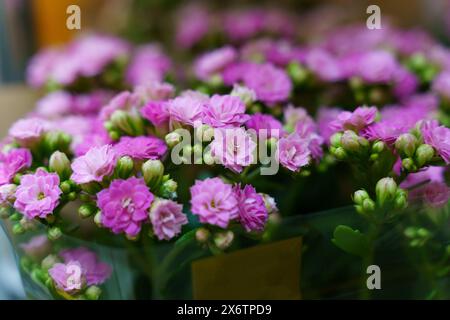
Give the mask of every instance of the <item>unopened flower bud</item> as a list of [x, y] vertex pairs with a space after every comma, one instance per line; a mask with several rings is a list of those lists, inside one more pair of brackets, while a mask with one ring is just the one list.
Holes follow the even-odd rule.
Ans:
[[395, 202], [395, 208], [398, 209], [405, 209], [407, 206], [408, 205], [407, 200], [407, 192], [404, 190], [399, 188], [396, 193]]
[[375, 205], [374, 201], [369, 198], [367, 199], [365, 199], [362, 204], [362, 209], [363, 207], [364, 212], [369, 213], [374, 211], [375, 209]]
[[263, 193], [260, 193], [260, 194], [263, 198], [265, 206], [269, 214], [273, 214], [278, 212], [279, 211], [277, 207], [275, 199], [267, 194]]
[[337, 159], [342, 160], [346, 159], [347, 158], [347, 154], [345, 150], [341, 147], [337, 147], [339, 148], [331, 149], [333, 154]]
[[417, 235], [422, 238], [425, 238], [429, 236], [430, 234], [430, 233], [427, 229], [423, 228], [419, 228], [418, 230], [417, 228]]
[[47, 270], [53, 267], [53, 265], [61, 261], [59, 259], [56, 255], [51, 254], [49, 255], [43, 259], [41, 263], [41, 267], [45, 270]]
[[102, 227], [103, 226], [101, 221], [102, 221], [101, 211], [99, 211], [95, 214], [94, 219], [95, 224], [99, 227]]
[[376, 190], [377, 201], [381, 207], [388, 201], [394, 200], [395, 196], [396, 196], [397, 186], [396, 182], [391, 178], [383, 178], [377, 182], [375, 190]]
[[31, 230], [35, 228], [36, 226], [36, 221], [31, 219], [29, 219], [25, 217], [23, 217], [19, 222], [21, 226], [22, 226], [24, 230]]
[[132, 174], [134, 167], [134, 163], [131, 157], [127, 156], [122, 156], [118, 161], [115, 171], [116, 176], [122, 179], [127, 179]]
[[142, 171], [144, 179], [147, 185], [152, 189], [156, 189], [161, 182], [164, 174], [164, 167], [163, 163], [159, 160], [147, 160], [142, 166]]
[[250, 106], [255, 100], [256, 102], [256, 93], [251, 89], [247, 87], [240, 85], [235, 84], [232, 91], [231, 91], [230, 95], [233, 96], [239, 97], [246, 106]]
[[178, 132], [174, 131], [169, 133], [165, 136], [165, 141], [169, 148], [172, 148], [182, 141], [182, 137]]
[[361, 205], [365, 199], [370, 199], [369, 195], [368, 194], [365, 190], [357, 190], [354, 194], [354, 195], [353, 199], [355, 203]]
[[342, 136], [341, 139], [341, 144], [345, 151], [350, 152], [359, 152], [364, 148], [368, 147], [369, 144], [367, 140], [363, 138], [358, 136], [354, 131], [350, 130], [346, 130]]
[[162, 196], [166, 198], [172, 198], [172, 199], [176, 197], [176, 193], [178, 186], [177, 182], [172, 179], [166, 180], [168, 181], [163, 182], [161, 189]]
[[343, 134], [339, 132], [334, 134], [333, 134], [330, 139], [331, 146], [338, 147], [340, 147], [341, 143], [341, 139], [343, 135]]
[[222, 231], [224, 232], [219, 232], [214, 235], [214, 242], [217, 247], [222, 250], [224, 250], [230, 247], [234, 239], [234, 233], [231, 231]]
[[417, 170], [417, 166], [415, 164], [413, 159], [409, 158], [406, 158], [402, 160], [402, 166], [407, 170], [412, 172]]
[[380, 153], [384, 150], [386, 145], [385, 144], [383, 141], [378, 141], [374, 143], [372, 147], [372, 152], [375, 153]]
[[18, 235], [22, 234], [26, 231], [25, 230], [21, 224], [19, 223], [17, 223], [12, 226], [12, 230], [13, 234]]
[[207, 242], [210, 236], [210, 231], [205, 228], [200, 228], [196, 230], [195, 236], [197, 241], [201, 243], [203, 243]]
[[300, 84], [304, 82], [308, 77], [308, 71], [301, 65], [297, 62], [290, 62], [287, 68], [287, 71], [289, 75], [296, 84]]
[[207, 165], [213, 165], [215, 163], [215, 159], [212, 155], [211, 151], [208, 151], [204, 153], [203, 158], [203, 162]]
[[404, 231], [404, 235], [409, 238], [415, 238], [417, 234], [417, 229], [414, 227], [407, 227]]
[[78, 212], [79, 216], [84, 219], [85, 218], [87, 218], [95, 214], [97, 210], [94, 205], [88, 204], [84, 204], [79, 207]]
[[71, 164], [70, 161], [65, 153], [59, 151], [55, 151], [50, 157], [49, 162], [49, 167], [50, 171], [56, 172], [59, 176], [61, 180], [65, 180], [69, 178], [72, 172], [71, 168]]
[[68, 181], [64, 181], [60, 184], [60, 188], [63, 193], [66, 194], [70, 193], [72, 191], [71, 189], [71, 185]]
[[49, 239], [52, 241], [58, 240], [62, 235], [62, 232], [60, 228], [56, 227], [53, 227], [49, 229], [47, 234]]
[[99, 299], [102, 292], [102, 291], [99, 287], [95, 286], [91, 286], [87, 288], [85, 292], [85, 295], [88, 300], [97, 300]]
[[395, 144], [396, 149], [401, 153], [409, 157], [413, 156], [417, 146], [417, 138], [413, 135], [409, 133], [406, 133], [399, 136], [396, 141]]
[[133, 127], [131, 123], [131, 119], [128, 113], [122, 110], [115, 110], [111, 116], [111, 122], [114, 126], [114, 127], [119, 129], [128, 135], [133, 135], [134, 133]]
[[417, 164], [421, 167], [428, 163], [433, 157], [434, 155], [434, 151], [433, 147], [427, 144], [422, 144], [417, 148], [416, 153], [416, 158]]

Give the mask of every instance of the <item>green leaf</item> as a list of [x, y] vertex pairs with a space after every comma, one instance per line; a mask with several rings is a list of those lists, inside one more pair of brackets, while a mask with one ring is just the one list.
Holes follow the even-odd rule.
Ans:
[[175, 246], [179, 246], [195, 238], [195, 234], [197, 230], [198, 229], [193, 229], [186, 233], [182, 236], [175, 242]]
[[340, 225], [335, 228], [334, 237], [332, 241], [336, 246], [348, 253], [362, 257], [364, 257], [369, 251], [369, 245], [367, 237], [358, 230], [354, 230], [346, 225]]

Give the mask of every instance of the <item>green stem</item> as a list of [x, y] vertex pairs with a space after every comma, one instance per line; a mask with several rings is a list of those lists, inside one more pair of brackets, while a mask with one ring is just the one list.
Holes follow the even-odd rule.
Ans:
[[361, 289], [362, 289], [360, 298], [363, 300], [369, 300], [371, 297], [371, 293], [367, 286], [367, 270], [368, 266], [372, 265], [374, 261], [376, 243], [375, 243], [379, 233], [380, 229], [380, 225], [375, 223], [371, 223], [367, 235], [369, 246], [369, 250], [363, 258], [362, 264], [361, 283]]

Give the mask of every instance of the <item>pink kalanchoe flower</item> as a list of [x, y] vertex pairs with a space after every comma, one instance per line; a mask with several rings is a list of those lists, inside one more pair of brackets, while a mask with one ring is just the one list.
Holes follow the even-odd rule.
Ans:
[[262, 130], [267, 130], [267, 138], [278, 138], [282, 136], [284, 131], [281, 122], [271, 115], [259, 113], [256, 113], [250, 116], [252, 117], [244, 125], [249, 129], [253, 129], [258, 133]]
[[193, 126], [196, 122], [200, 122], [202, 118], [203, 106], [207, 100], [207, 96], [204, 96], [199, 94], [188, 92], [170, 101], [168, 105], [168, 110], [170, 117], [170, 122], [178, 122], [182, 124]]
[[265, 16], [263, 11], [258, 9], [250, 9], [246, 10], [234, 10], [230, 11], [225, 14], [223, 23], [225, 32], [229, 38], [235, 41], [245, 40], [255, 35], [262, 30]]
[[228, 95], [219, 95], [215, 94], [203, 106], [203, 122], [215, 128], [236, 127], [245, 123], [251, 116], [245, 114], [246, 106], [239, 97]]
[[118, 157], [129, 156], [134, 159], [142, 160], [147, 159], [159, 159], [163, 157], [167, 151], [167, 147], [164, 141], [158, 138], [150, 136], [130, 137], [123, 136], [120, 140], [114, 147], [114, 151]]
[[249, 62], [234, 62], [225, 67], [222, 73], [222, 79], [225, 85], [231, 86], [237, 83], [238, 82], [243, 80], [244, 76], [250, 69], [255, 67], [256, 64]]
[[129, 83], [134, 86], [143, 85], [153, 82], [158, 82], [162, 81], [165, 75], [171, 68], [172, 64], [169, 58], [164, 54], [159, 46], [154, 44], [149, 44], [137, 48], [136, 52], [131, 61], [126, 72], [126, 78]]
[[81, 268], [82, 273], [86, 280], [86, 284], [89, 286], [94, 285], [98, 285], [103, 283], [111, 276], [112, 270], [110, 266], [106, 263], [100, 262], [95, 252], [83, 247], [77, 247], [79, 248], [63, 250], [58, 255], [61, 256], [66, 264], [71, 262], [75, 262], [79, 264]]
[[62, 291], [66, 292], [70, 294], [75, 294], [85, 288], [86, 284], [86, 280], [81, 267], [80, 263], [75, 261], [71, 261], [67, 263], [57, 263], [52, 266], [48, 271], [49, 275], [52, 279], [55, 285], [56, 289]]
[[174, 86], [168, 83], [156, 81], [146, 83], [145, 85], [140, 85], [135, 88], [134, 93], [136, 96], [140, 98], [142, 105], [150, 101], [164, 101], [168, 99], [173, 97], [175, 90]]
[[445, 182], [431, 182], [423, 187], [423, 198], [426, 204], [434, 208], [441, 208], [447, 205], [450, 198], [450, 189]]
[[10, 127], [9, 132], [9, 136], [13, 138], [22, 145], [26, 146], [27, 145], [35, 142], [39, 140], [45, 132], [47, 132], [49, 128], [49, 124], [45, 120], [36, 118], [30, 118], [26, 119], [22, 119], [17, 121]]
[[237, 57], [237, 53], [235, 49], [229, 46], [227, 46], [207, 53], [199, 57], [195, 62], [194, 68], [196, 76], [201, 80], [206, 81], [210, 80], [212, 76], [219, 74], [225, 67], [235, 61]]
[[84, 115], [89, 114], [97, 114], [101, 108], [109, 102], [113, 96], [113, 92], [102, 90], [95, 90], [92, 93], [72, 95], [73, 103], [71, 112], [78, 114]]
[[182, 8], [177, 14], [176, 39], [176, 43], [183, 48], [190, 48], [202, 40], [208, 32], [210, 28], [210, 16], [207, 10], [203, 6], [192, 3]]
[[153, 229], [154, 233], [159, 240], [169, 240], [173, 238], [177, 235], [181, 233], [181, 227], [189, 222], [185, 214], [182, 212], [183, 206], [171, 200], [157, 198], [153, 203], [149, 214]]
[[296, 123], [295, 132], [299, 137], [307, 142], [309, 150], [313, 159], [318, 160], [323, 157], [323, 152], [322, 145], [324, 142], [324, 138], [316, 133], [316, 126], [314, 122], [300, 121]]
[[261, 195], [257, 193], [253, 186], [247, 184], [242, 190], [238, 184], [234, 189], [238, 203], [238, 218], [241, 223], [247, 232], [256, 231], [263, 231], [268, 218], [268, 211], [265, 205], [264, 199]]
[[22, 148], [13, 149], [6, 153], [0, 153], [0, 185], [10, 183], [16, 173], [23, 169], [30, 167], [32, 163], [32, 157], [31, 153], [28, 149]]
[[111, 145], [106, 145], [99, 147], [95, 147], [91, 149], [84, 155], [75, 159], [71, 165], [73, 172], [71, 179], [77, 183], [80, 184], [88, 183], [94, 181], [101, 182], [105, 176], [111, 175], [117, 163], [117, 154]]
[[99, 115], [101, 120], [104, 121], [108, 120], [115, 111], [119, 110], [123, 110], [127, 111], [135, 107], [139, 104], [139, 100], [137, 96], [128, 91], [125, 91], [118, 94], [105, 106], [101, 110]]
[[270, 64], [263, 64], [249, 68], [248, 72], [244, 76], [244, 82], [246, 86], [255, 91], [257, 99], [270, 105], [279, 102], [287, 100], [290, 95], [292, 88], [292, 83], [289, 77], [284, 70], [277, 68]]
[[361, 56], [357, 61], [357, 66], [356, 75], [361, 77], [365, 82], [370, 83], [385, 83], [394, 80], [394, 78], [397, 73], [399, 67], [398, 66], [395, 59], [392, 54], [386, 51], [369, 51]]
[[134, 237], [140, 232], [142, 224], [148, 220], [148, 209], [152, 203], [154, 196], [149, 190], [142, 178], [132, 177], [126, 180], [114, 180], [107, 189], [100, 191], [97, 195], [97, 204], [101, 211], [101, 221], [102, 225], [110, 229], [116, 234], [124, 232], [128, 236]]
[[150, 121], [155, 127], [161, 126], [169, 122], [170, 116], [168, 110], [168, 103], [165, 101], [149, 101], [140, 111], [141, 115], [146, 119]]
[[231, 220], [238, 217], [238, 211], [236, 195], [233, 191], [233, 187], [229, 184], [224, 183], [220, 178], [209, 178], [202, 181], [198, 180], [195, 183], [190, 189], [191, 195], [191, 209], [192, 213], [199, 216], [200, 222], [218, 226], [222, 228], [226, 228]]
[[42, 169], [38, 169], [35, 174], [27, 174], [21, 177], [21, 182], [16, 191], [16, 199], [14, 206], [19, 212], [23, 213], [26, 218], [31, 219], [38, 217], [40, 218], [44, 218], [52, 213], [59, 203], [59, 197], [62, 192], [59, 186], [60, 181], [58, 175], [54, 173], [49, 173]]
[[20, 244], [20, 247], [28, 257], [30, 257], [35, 260], [38, 261], [46, 256], [50, 252], [51, 248], [51, 244], [47, 236], [48, 235], [39, 235], [30, 239], [28, 242]]
[[432, 89], [434, 92], [447, 99], [450, 99], [450, 72], [448, 71], [444, 71], [439, 74], [433, 81], [432, 85]]
[[36, 109], [37, 113], [41, 116], [48, 118], [53, 118], [58, 117], [67, 113], [70, 112], [73, 104], [73, 100], [71, 95], [67, 92], [63, 91], [57, 91], [49, 94], [42, 98], [37, 102]]
[[424, 142], [432, 146], [436, 151], [439, 156], [444, 160], [447, 165], [450, 164], [450, 129], [444, 126], [439, 126], [437, 121], [424, 121], [421, 126], [421, 131], [423, 136]]
[[344, 75], [342, 68], [338, 60], [332, 55], [323, 49], [315, 48], [306, 54], [306, 66], [316, 75], [322, 80], [332, 82], [337, 81], [342, 79]]
[[372, 107], [363, 106], [357, 108], [352, 112], [346, 111], [342, 111], [338, 116], [336, 120], [330, 123], [330, 127], [335, 131], [352, 130], [357, 132], [374, 122], [376, 118], [377, 114], [377, 107]]
[[309, 145], [307, 140], [301, 138], [296, 132], [286, 137], [280, 139], [278, 143], [278, 151], [279, 161], [281, 165], [294, 172], [299, 170], [300, 168], [309, 164], [311, 156], [311, 153], [309, 149]]
[[74, 152], [75, 156], [79, 157], [84, 155], [91, 149], [95, 147], [101, 147], [108, 144], [112, 143], [110, 136], [106, 133], [91, 133], [83, 135], [79, 140], [74, 143], [72, 147]]
[[318, 111], [317, 118], [317, 123], [318, 131], [321, 137], [324, 139], [325, 143], [329, 144], [330, 140], [330, 137], [334, 134], [334, 130], [330, 127], [330, 125], [338, 116], [342, 110], [338, 108], [337, 108], [320, 107]]
[[27, 68], [26, 74], [27, 82], [30, 86], [37, 88], [44, 85], [50, 77], [51, 71], [55, 62], [61, 54], [58, 50], [51, 48], [53, 49], [45, 49], [39, 52], [34, 56], [32, 58]]
[[211, 154], [217, 161], [236, 173], [240, 173], [243, 168], [252, 164], [255, 158], [254, 155], [257, 144], [246, 130], [242, 128], [234, 128], [232, 129], [218, 129], [214, 130], [214, 141], [210, 144], [211, 148]]

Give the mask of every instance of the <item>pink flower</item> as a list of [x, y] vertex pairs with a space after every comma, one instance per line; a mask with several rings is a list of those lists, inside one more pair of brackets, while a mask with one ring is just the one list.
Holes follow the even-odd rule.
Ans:
[[256, 113], [250, 116], [252, 117], [244, 125], [249, 129], [254, 129], [257, 133], [261, 130], [267, 130], [267, 139], [272, 137], [277, 138], [281, 137], [284, 131], [281, 122], [272, 116], [267, 114]]
[[130, 63], [126, 72], [126, 79], [132, 86], [143, 85], [156, 81], [158, 82], [162, 81], [165, 75], [170, 69], [172, 64], [169, 58], [164, 54], [159, 46], [154, 44], [148, 44], [137, 48], [136, 54], [135, 54]]
[[450, 198], [450, 189], [445, 182], [432, 182], [424, 186], [423, 195], [425, 203], [434, 208], [441, 208], [447, 205]]
[[332, 129], [330, 125], [338, 116], [342, 110], [337, 108], [320, 107], [318, 113], [317, 117], [317, 121], [318, 131], [320, 135], [324, 139], [325, 143], [329, 144], [330, 137], [334, 134], [334, 130]]
[[295, 128], [295, 133], [302, 139], [306, 141], [308, 145], [308, 148], [311, 153], [312, 158], [319, 160], [323, 155], [322, 144], [324, 143], [324, 139], [319, 135], [315, 131], [316, 127], [314, 122], [304, 121], [298, 121]]
[[352, 112], [346, 111], [342, 111], [338, 116], [336, 120], [330, 123], [330, 127], [335, 131], [352, 130], [357, 132], [370, 124], [374, 122], [377, 115], [377, 107], [369, 107], [363, 106], [357, 108]]
[[91, 149], [95, 147], [101, 147], [105, 145], [113, 143], [111, 139], [107, 133], [90, 133], [81, 137], [80, 141], [77, 141], [77, 142], [73, 147], [74, 152], [77, 157], [83, 156], [84, 155]]
[[450, 164], [450, 129], [444, 126], [439, 126], [437, 121], [424, 121], [421, 126], [421, 131], [423, 136], [424, 142], [432, 146], [445, 162], [447, 165]]
[[9, 207], [10, 203], [14, 201], [15, 194], [17, 187], [15, 184], [3, 184], [5, 185], [0, 185], [0, 207]]
[[294, 172], [299, 170], [300, 168], [309, 164], [310, 160], [311, 153], [309, 149], [308, 141], [302, 138], [296, 133], [292, 134], [279, 140], [278, 146], [279, 160], [281, 165]]
[[268, 104], [273, 104], [278, 102], [282, 102], [288, 99], [292, 89], [292, 84], [290, 79], [284, 70], [277, 68], [270, 64], [263, 64], [249, 68], [248, 72], [244, 76], [244, 82], [247, 87], [254, 90], [258, 99]]
[[245, 129], [241, 128], [235, 128], [231, 129], [218, 129], [214, 130], [214, 141], [210, 144], [211, 148], [211, 155], [226, 167], [235, 172], [240, 173], [243, 167], [249, 166], [254, 160], [254, 153], [256, 149], [256, 143]]
[[202, 117], [203, 104], [207, 101], [208, 97], [193, 93], [188, 93], [169, 101], [168, 110], [170, 117], [170, 122], [177, 122], [188, 125], [193, 126], [196, 121], [201, 121]]
[[123, 232], [132, 237], [136, 236], [140, 232], [142, 223], [148, 220], [148, 210], [154, 198], [153, 194], [149, 190], [142, 178], [132, 177], [126, 180], [114, 180], [107, 189], [100, 191], [97, 195], [97, 204], [101, 211], [101, 221], [102, 225], [110, 229], [117, 234]]
[[51, 93], [40, 99], [37, 103], [36, 109], [38, 114], [47, 118], [52, 118], [60, 116], [67, 113], [71, 111], [72, 105], [72, 96], [68, 92], [62, 91], [57, 91], [52, 93]]
[[75, 294], [85, 288], [86, 284], [86, 280], [82, 271], [82, 267], [78, 262], [74, 261], [70, 261], [69, 263], [57, 263], [52, 266], [48, 271], [49, 275], [52, 279], [57, 289], [66, 292], [70, 294]]
[[245, 114], [246, 106], [239, 97], [228, 95], [218, 95], [216, 94], [211, 97], [208, 102], [203, 105], [203, 122], [215, 128], [228, 127], [232, 127], [239, 126], [246, 122], [250, 117]]
[[48, 255], [51, 249], [51, 245], [47, 235], [41, 235], [31, 238], [28, 242], [20, 244], [20, 248], [23, 250], [26, 255], [32, 258], [37, 261], [38, 261]]
[[130, 156], [132, 158], [141, 160], [148, 159], [158, 159], [162, 158], [167, 151], [167, 147], [164, 141], [158, 138], [150, 136], [130, 137], [123, 136], [120, 140], [114, 147], [114, 151], [118, 157], [126, 156]]
[[444, 71], [439, 74], [433, 81], [432, 86], [432, 90], [441, 96], [448, 99], [450, 98], [450, 72], [448, 71]]
[[176, 39], [176, 43], [183, 48], [190, 48], [199, 42], [208, 32], [210, 28], [210, 23], [209, 14], [207, 10], [202, 6], [192, 3], [187, 6], [182, 8], [177, 14]]
[[94, 181], [101, 182], [105, 176], [112, 174], [116, 164], [117, 156], [112, 146], [110, 145], [105, 145], [100, 147], [94, 147], [91, 149], [84, 155], [75, 159], [71, 165], [73, 172], [71, 179], [77, 183], [80, 184], [88, 183]]
[[307, 53], [306, 58], [306, 64], [309, 69], [322, 80], [332, 82], [340, 80], [343, 78], [343, 71], [341, 66], [336, 58], [332, 55], [326, 51], [321, 49], [316, 48]]
[[253, 186], [247, 184], [242, 190], [238, 184], [234, 189], [238, 203], [238, 210], [239, 220], [246, 230], [247, 232], [256, 231], [263, 231], [268, 218], [268, 212], [266, 207], [264, 201], [263, 197], [257, 193]]
[[59, 253], [59, 256], [61, 256], [66, 264], [72, 262], [77, 262], [81, 266], [82, 272], [86, 280], [87, 286], [102, 284], [111, 275], [112, 271], [111, 267], [108, 264], [100, 262], [96, 254], [92, 251], [86, 248], [82, 247], [77, 248], [64, 250]]
[[356, 75], [361, 77], [365, 82], [372, 83], [378, 83], [382, 82], [385, 83], [393, 80], [397, 72], [398, 68], [397, 63], [392, 54], [386, 51], [369, 51], [361, 56], [357, 61], [357, 66]]
[[169, 240], [181, 233], [181, 229], [183, 225], [188, 223], [188, 220], [185, 214], [182, 213], [183, 206], [171, 200], [157, 198], [154, 202], [150, 210], [149, 216], [152, 224], [154, 233], [159, 240]]
[[175, 90], [174, 86], [170, 84], [157, 81], [152, 81], [142, 85], [140, 85], [135, 88], [134, 93], [137, 96], [141, 99], [141, 102], [145, 104], [148, 101], [164, 101], [174, 96]]
[[209, 178], [202, 181], [198, 180], [195, 183], [190, 189], [191, 195], [191, 212], [199, 216], [200, 222], [218, 226], [222, 228], [226, 228], [231, 220], [238, 217], [237, 199], [232, 186], [224, 183], [220, 178]]
[[53, 49], [44, 49], [34, 56], [31, 59], [27, 69], [27, 82], [30, 86], [35, 87], [40, 87], [44, 85], [47, 81], [49, 79], [51, 71], [56, 58], [57, 59], [61, 53], [57, 50]]
[[149, 101], [140, 111], [141, 115], [146, 119], [150, 121], [154, 126], [161, 126], [169, 122], [170, 116], [168, 110], [168, 103], [164, 101]]
[[257, 34], [262, 29], [265, 16], [263, 11], [256, 9], [250, 9], [246, 10], [232, 10], [226, 14], [223, 22], [225, 31], [229, 38], [236, 41], [241, 40], [247, 39]]
[[105, 106], [101, 109], [100, 114], [100, 119], [104, 121], [108, 120], [115, 111], [119, 110], [123, 110], [127, 111], [135, 107], [139, 104], [138, 97], [130, 92], [129, 91], [125, 91], [118, 94]]
[[210, 80], [212, 76], [219, 74], [225, 67], [235, 61], [237, 57], [237, 54], [235, 49], [229, 46], [227, 46], [207, 53], [199, 57], [196, 61], [194, 67], [196, 76], [201, 80], [206, 81]]
[[60, 181], [58, 175], [54, 173], [49, 173], [42, 169], [37, 169], [36, 173], [22, 176], [21, 182], [16, 191], [16, 199], [14, 206], [17, 210], [25, 215], [28, 219], [32, 219], [36, 217], [44, 218], [53, 212], [59, 203], [59, 197], [62, 192], [59, 186]]
[[32, 157], [31, 152], [27, 149], [21, 148], [16, 149], [12, 149], [6, 154], [0, 152], [0, 185], [6, 184], [10, 182], [16, 174], [23, 169], [30, 167], [32, 163]]
[[40, 139], [43, 134], [48, 131], [49, 127], [48, 123], [44, 120], [36, 118], [30, 118], [28, 119], [23, 119], [19, 120], [12, 125], [9, 130], [9, 135], [17, 141], [22, 145], [26, 145], [35, 142]]

